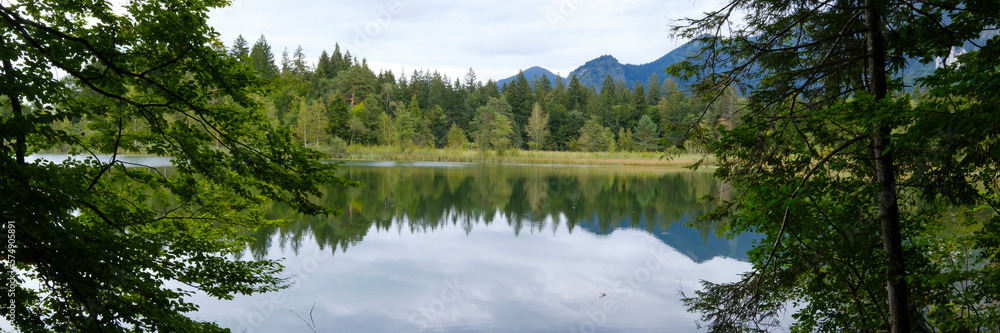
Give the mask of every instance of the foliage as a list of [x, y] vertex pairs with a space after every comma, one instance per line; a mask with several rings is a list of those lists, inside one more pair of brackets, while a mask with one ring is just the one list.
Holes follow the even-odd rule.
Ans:
[[298, 129], [296, 133], [303, 141], [303, 146], [309, 146], [310, 141], [316, 146], [321, 142], [325, 142], [328, 138], [327, 129], [328, 117], [325, 116], [324, 107], [322, 103], [315, 103], [299, 102], [299, 111], [297, 119]]
[[362, 137], [369, 132], [363, 122], [356, 116], [352, 116], [347, 125], [351, 135], [350, 139], [349, 144], [353, 144], [356, 137]]
[[[450, 124], [456, 124], [467, 133], [475, 133], [474, 120], [482, 106], [491, 106], [510, 121], [513, 133], [509, 147], [554, 150], [577, 150], [581, 127], [593, 116], [597, 116], [601, 125], [610, 129], [625, 128], [627, 132], [634, 132], [642, 117], [647, 114], [657, 126], [656, 137], [644, 149], [659, 150], [661, 140], [677, 141], [683, 125], [695, 121], [705, 138], [717, 137], [715, 125], [732, 119], [716, 116], [700, 117], [698, 113], [706, 103], [697, 96], [682, 93], [672, 79], [652, 75], [647, 88], [641, 83], [629, 85], [619, 79], [607, 78], [607, 89], [599, 91], [590, 88], [574, 75], [567, 80], [545, 76], [530, 80], [522, 73], [500, 87], [495, 81], [479, 82], [472, 68], [462, 79], [453, 80], [435, 71], [415, 71], [404, 76], [388, 71], [372, 72], [365, 59], [342, 53], [337, 43], [332, 52], [322, 51], [316, 64], [309, 64], [301, 48], [285, 49], [279, 69], [266, 39], [262, 35], [250, 51], [250, 62], [260, 76], [276, 79], [260, 100], [284, 126], [297, 134], [300, 102], [326, 104], [328, 122], [327, 133], [330, 137], [338, 137], [352, 144], [401, 144], [408, 148], [446, 146]], [[238, 38], [227, 54], [239, 59], [241, 44], [246, 42]], [[542, 118], [532, 118], [536, 103], [541, 109], [541, 117], [549, 117], [546, 126], [540, 126]], [[609, 141], [602, 129], [600, 141], [617, 143], [621, 139], [613, 130]], [[705, 148], [703, 141], [689, 141], [686, 145], [699, 151]], [[669, 108], [656, 107], [664, 97], [670, 97]], [[411, 111], [400, 124], [400, 110]], [[737, 95], [733, 95], [734, 106], [742, 103]], [[364, 128], [358, 127], [358, 122], [348, 123], [356, 116]], [[88, 119], [73, 128], [85, 128]], [[413, 101], [420, 112], [412, 112]], [[320, 142], [318, 148], [327, 144]]]
[[469, 142], [464, 130], [456, 124], [453, 123], [448, 132], [447, 137], [447, 147], [451, 149], [462, 149], [466, 148]]
[[532, 112], [527, 125], [525, 125], [525, 132], [527, 133], [529, 140], [529, 147], [534, 150], [539, 150], [550, 133], [548, 126], [549, 116], [542, 109], [541, 105], [536, 102], [532, 108]]
[[395, 139], [401, 148], [405, 151], [414, 147], [420, 141], [417, 137], [419, 133], [418, 128], [422, 122], [419, 108], [414, 99], [411, 103], [409, 108], [398, 111], [394, 129]]
[[657, 126], [648, 115], [643, 115], [639, 121], [635, 128], [635, 137], [638, 147], [643, 151], [655, 151], [659, 149], [659, 142], [658, 144], [659, 132]]
[[618, 138], [618, 149], [621, 151], [628, 152], [639, 151], [638, 146], [634, 140], [634, 136], [631, 129], [619, 128]]
[[[270, 46], [262, 34], [259, 39], [255, 43], [250, 52], [251, 64], [255, 71], [265, 78], [274, 78], [279, 74], [277, 66]], [[236, 43], [239, 44], [239, 38]]]
[[[723, 224], [728, 235], [752, 231], [766, 236], [749, 255], [756, 268], [734, 284], [703, 283], [705, 288], [685, 300], [691, 310], [701, 312], [713, 332], [764, 331], [774, 328], [776, 316], [792, 304], [793, 331], [997, 331], [997, 262], [989, 253], [996, 253], [996, 230], [988, 227], [996, 221], [998, 165], [997, 140], [1000, 135], [996, 113], [988, 111], [997, 100], [999, 38], [989, 32], [1000, 24], [1000, 6], [995, 2], [960, 1], [842, 2], [763, 0], [738, 0], [674, 30], [682, 36], [697, 38], [704, 47], [697, 59], [674, 66], [672, 73], [702, 74], [694, 91], [710, 104], [697, 114], [698, 118], [719, 118], [717, 129], [705, 129], [703, 121], [677, 121], [675, 109], [683, 104], [671, 102], [660, 103], [661, 119], [680, 125], [668, 127], [682, 145], [692, 139], [708, 142], [719, 163], [716, 175], [733, 186], [734, 197], [700, 220]], [[927, 62], [967, 42], [979, 47], [919, 82], [931, 92], [920, 101], [893, 94], [903, 88], [895, 75], [914, 61]], [[715, 34], [740, 12], [746, 25], [724, 36]], [[733, 88], [747, 94], [746, 105], [737, 100]], [[955, 212], [976, 211], [956, 220]]]
[[615, 142], [613, 133], [606, 127], [601, 126], [598, 116], [592, 116], [584, 125], [581, 129], [581, 134], [577, 141], [577, 146], [579, 150], [588, 152], [601, 151], [614, 151]]
[[[16, 250], [0, 270], [0, 279], [9, 282], [14, 293], [0, 296], [2, 304], [17, 304], [11, 321], [18, 331], [89, 332], [221, 332], [222, 328], [184, 316], [198, 307], [184, 299], [197, 290], [218, 298], [278, 290], [286, 285], [278, 276], [282, 266], [277, 260], [233, 260], [251, 240], [240, 232], [282, 223], [264, 218], [261, 209], [267, 202], [282, 202], [305, 214], [327, 214], [335, 212], [312, 201], [323, 195], [318, 186], [339, 187], [356, 184], [335, 176], [336, 165], [319, 163], [317, 152], [302, 148], [287, 126], [274, 126], [259, 102], [269, 71], [262, 37], [250, 52], [253, 69], [229, 54], [205, 21], [209, 10], [224, 3], [219, 1], [163, 1], [129, 1], [119, 11], [106, 2], [26, 1], [0, 3], [0, 93], [3, 97], [0, 106], [0, 218], [14, 237]], [[171, 157], [175, 166], [169, 178], [156, 169], [120, 160], [119, 153], [138, 153]], [[82, 158], [57, 161], [26, 158], [32, 153], [65, 146]], [[187, 284], [191, 289], [166, 288], [169, 281]]]
[[495, 102], [479, 108], [478, 113], [474, 121], [473, 128], [474, 126], [473, 138], [479, 149], [484, 154], [489, 150], [496, 150], [499, 155], [502, 155], [504, 151], [511, 148], [512, 139], [515, 135], [510, 119], [503, 112], [505, 103], [495, 103], [501, 100], [491, 99]]
[[343, 158], [346, 156], [348, 149], [348, 143], [339, 137], [334, 137], [330, 140], [330, 144], [326, 153], [329, 156], [336, 158]]

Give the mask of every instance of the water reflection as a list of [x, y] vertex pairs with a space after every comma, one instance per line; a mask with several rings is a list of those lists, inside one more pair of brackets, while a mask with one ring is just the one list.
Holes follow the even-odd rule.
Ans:
[[279, 292], [217, 301], [200, 294], [193, 300], [202, 307], [197, 316], [238, 332], [311, 331], [310, 308], [317, 332], [663, 332], [696, 332], [695, 315], [686, 312], [679, 300], [681, 291], [692, 292], [702, 279], [718, 282], [732, 281], [750, 266], [742, 259], [754, 239], [749, 236], [730, 241], [717, 239], [710, 231], [686, 228], [682, 224], [703, 209], [698, 198], [717, 190], [718, 185], [707, 173], [667, 172], [661, 169], [444, 164], [422, 165], [384, 163], [377, 166], [365, 164], [344, 165], [343, 174], [368, 186], [349, 190], [327, 188], [326, 204], [345, 211], [338, 217], [298, 217], [283, 206], [274, 206], [270, 217], [293, 220], [279, 228], [259, 231], [249, 255], [257, 258], [284, 259], [293, 287]]
[[377, 165], [362, 163], [347, 164], [342, 167], [343, 175], [362, 182], [366, 187], [350, 189], [326, 188], [325, 205], [344, 211], [344, 215], [336, 217], [315, 217], [295, 215], [287, 206], [275, 205], [269, 218], [282, 218], [294, 221], [281, 227], [261, 230], [253, 235], [259, 240], [250, 250], [255, 258], [264, 258], [274, 242], [297, 251], [306, 236], [322, 248], [338, 248], [345, 250], [361, 241], [370, 230], [416, 233], [430, 233], [442, 228], [459, 227], [468, 235], [480, 226], [490, 226], [499, 219], [509, 226], [515, 237], [525, 233], [552, 233], [565, 226], [570, 233], [581, 231], [598, 235], [608, 235], [619, 229], [641, 229], [699, 263], [720, 255], [746, 261], [746, 253], [752, 245], [753, 236], [749, 235], [732, 240], [719, 239], [707, 228], [691, 229], [683, 224], [705, 209], [699, 198], [717, 191], [720, 185], [706, 172], [693, 173], [685, 170], [666, 171], [662, 169], [512, 165], [489, 165], [442, 163], [400, 164], [382, 162]]
[[[732, 281], [751, 266], [744, 261], [755, 237], [748, 235], [732, 240], [719, 240], [707, 229], [685, 228], [683, 224], [704, 209], [698, 199], [719, 189], [709, 173], [633, 168], [439, 164], [354, 163], [342, 166], [342, 174], [368, 185], [359, 189], [326, 188], [325, 205], [345, 211], [337, 217], [311, 217], [294, 215], [286, 206], [274, 205], [269, 217], [291, 220], [280, 227], [259, 231], [246, 256], [261, 259], [283, 259], [291, 289], [221, 301], [198, 293], [190, 300], [202, 308], [191, 316], [200, 320], [213, 321], [236, 332], [311, 332], [314, 323], [316, 332], [664, 332], [695, 332], [697, 316], [686, 312], [679, 300], [681, 291], [692, 293], [702, 279], [718, 282]], [[159, 167], [169, 164], [168, 158], [128, 158], [130, 163]], [[66, 155], [39, 155], [32, 157], [61, 161]]]

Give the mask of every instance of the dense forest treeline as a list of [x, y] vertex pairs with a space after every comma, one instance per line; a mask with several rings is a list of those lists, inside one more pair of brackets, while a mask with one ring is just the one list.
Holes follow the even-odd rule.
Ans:
[[[567, 79], [542, 75], [529, 81], [522, 71], [512, 81], [499, 86], [492, 80], [481, 82], [472, 68], [461, 78], [451, 78], [436, 71], [418, 70], [398, 76], [390, 70], [374, 72], [365, 59], [344, 51], [335, 43], [332, 52], [322, 51], [317, 63], [310, 63], [300, 47], [290, 52], [286, 47], [278, 57], [262, 34], [252, 45], [240, 35], [230, 46], [218, 45], [218, 51], [238, 60], [270, 83], [267, 90], [256, 97], [270, 121], [292, 133], [306, 147], [317, 149], [332, 157], [345, 157], [348, 145], [391, 147], [405, 153], [416, 148], [478, 149], [503, 155], [513, 149], [560, 151], [655, 152], [682, 149], [697, 153], [704, 152], [705, 144], [717, 138], [719, 125], [731, 128], [739, 123], [737, 113], [747, 102], [734, 88], [704, 96], [689, 93], [670, 78], [653, 74], [648, 81], [627, 83], [608, 74], [599, 88], [588, 86], [574, 75]], [[54, 123], [55, 129], [77, 134], [96, 132], [111, 125], [104, 119], [75, 118]], [[147, 122], [135, 121], [125, 126], [123, 137], [140, 136], [148, 130]], [[62, 144], [55, 151], [69, 151], [74, 145]], [[143, 147], [127, 147], [128, 151], [144, 154]], [[78, 95], [95, 94], [87, 89], [79, 89]], [[921, 93], [920, 89], [914, 89], [914, 98]], [[234, 104], [225, 99], [215, 103]]]
[[364, 59], [343, 51], [336, 43], [331, 54], [324, 50], [315, 64], [308, 62], [300, 47], [290, 53], [286, 48], [277, 58], [263, 35], [252, 45], [240, 35], [225, 52], [249, 65], [261, 76], [272, 79], [273, 87], [260, 99], [271, 119], [289, 129], [308, 147], [333, 149], [327, 151], [339, 155], [347, 144], [395, 146], [401, 149], [446, 147], [504, 151], [516, 149], [575, 151], [655, 151], [663, 149], [678, 136], [691, 130], [690, 124], [699, 123], [692, 132], [711, 135], [716, 125], [728, 123], [740, 101], [734, 92], [726, 94], [701, 117], [708, 103], [697, 96], [689, 96], [670, 78], [662, 80], [656, 74], [647, 82], [630, 84], [607, 76], [601, 90], [585, 86], [573, 75], [565, 85], [562, 78], [543, 75], [530, 82], [522, 72], [513, 82], [499, 86], [492, 80], [482, 83], [471, 68], [463, 78], [451, 78], [436, 71], [415, 70], [408, 75], [385, 71], [373, 72]]

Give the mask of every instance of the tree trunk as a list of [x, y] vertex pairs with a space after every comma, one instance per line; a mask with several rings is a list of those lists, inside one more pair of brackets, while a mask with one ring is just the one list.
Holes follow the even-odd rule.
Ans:
[[[23, 113], [23, 107], [20, 100], [20, 96], [15, 92], [6, 92], [11, 103], [13, 120], [17, 132], [18, 132], [14, 146], [16, 161], [19, 164], [25, 164], [26, 144], [26, 136], [25, 131], [21, 125], [25, 120]], [[3, 59], [3, 65], [4, 75], [10, 76], [14, 76], [14, 70], [9, 59]], [[2, 40], [0, 40], [0, 47], [6, 47]]]
[[[884, 254], [886, 261], [886, 276], [891, 328], [892, 333], [905, 333], [910, 331], [908, 304], [908, 291], [904, 258], [902, 250], [900, 219], [896, 190], [893, 154], [889, 150], [891, 129], [889, 125], [883, 122], [876, 122], [874, 126], [872, 138], [872, 152], [875, 163], [875, 173], [878, 186], [878, 210], [881, 222]], [[868, 90], [877, 102], [887, 97], [887, 82], [885, 66], [886, 55], [885, 42], [882, 32], [881, 14], [873, 0], [867, 0], [865, 8], [866, 22], [868, 29], [869, 73]]]

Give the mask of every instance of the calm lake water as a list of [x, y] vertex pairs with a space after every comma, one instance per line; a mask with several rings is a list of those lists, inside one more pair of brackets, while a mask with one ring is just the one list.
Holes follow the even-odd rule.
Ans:
[[270, 217], [294, 220], [283, 227], [256, 233], [258, 240], [245, 257], [283, 259], [294, 285], [289, 290], [221, 301], [199, 296], [199, 319], [214, 321], [237, 332], [310, 332], [314, 322], [317, 332], [697, 332], [696, 315], [687, 313], [679, 300], [681, 291], [692, 293], [702, 279], [718, 282], [735, 280], [738, 274], [750, 269], [745, 256], [755, 238], [749, 235], [732, 240], [718, 239], [710, 230], [689, 228], [682, 225], [705, 208], [697, 199], [718, 189], [719, 185], [709, 174], [646, 168], [415, 163], [353, 163], [342, 166], [342, 175], [363, 182], [366, 187], [351, 189], [330, 188], [324, 204], [345, 211], [340, 217], [300, 217], [277, 205]]
[[[362, 332], [696, 332], [698, 315], [687, 313], [680, 301], [682, 291], [691, 294], [703, 279], [715, 282], [733, 281], [750, 268], [745, 258], [756, 237], [750, 234], [731, 240], [717, 238], [709, 228], [688, 228], [683, 225], [707, 207], [697, 199], [721, 188], [709, 173], [656, 168], [371, 162], [343, 164], [341, 175], [365, 183], [364, 187], [349, 189], [330, 187], [322, 203], [345, 213], [334, 217], [305, 217], [294, 214], [284, 205], [273, 205], [270, 217], [291, 220], [285, 226], [255, 232], [258, 241], [242, 255], [243, 259], [282, 259], [292, 286], [286, 290], [220, 301], [198, 293], [192, 300], [202, 308], [193, 317], [216, 322], [237, 332], [314, 332]], [[169, 165], [168, 158], [139, 158], [138, 164]], [[60, 161], [66, 156], [40, 156]]]

